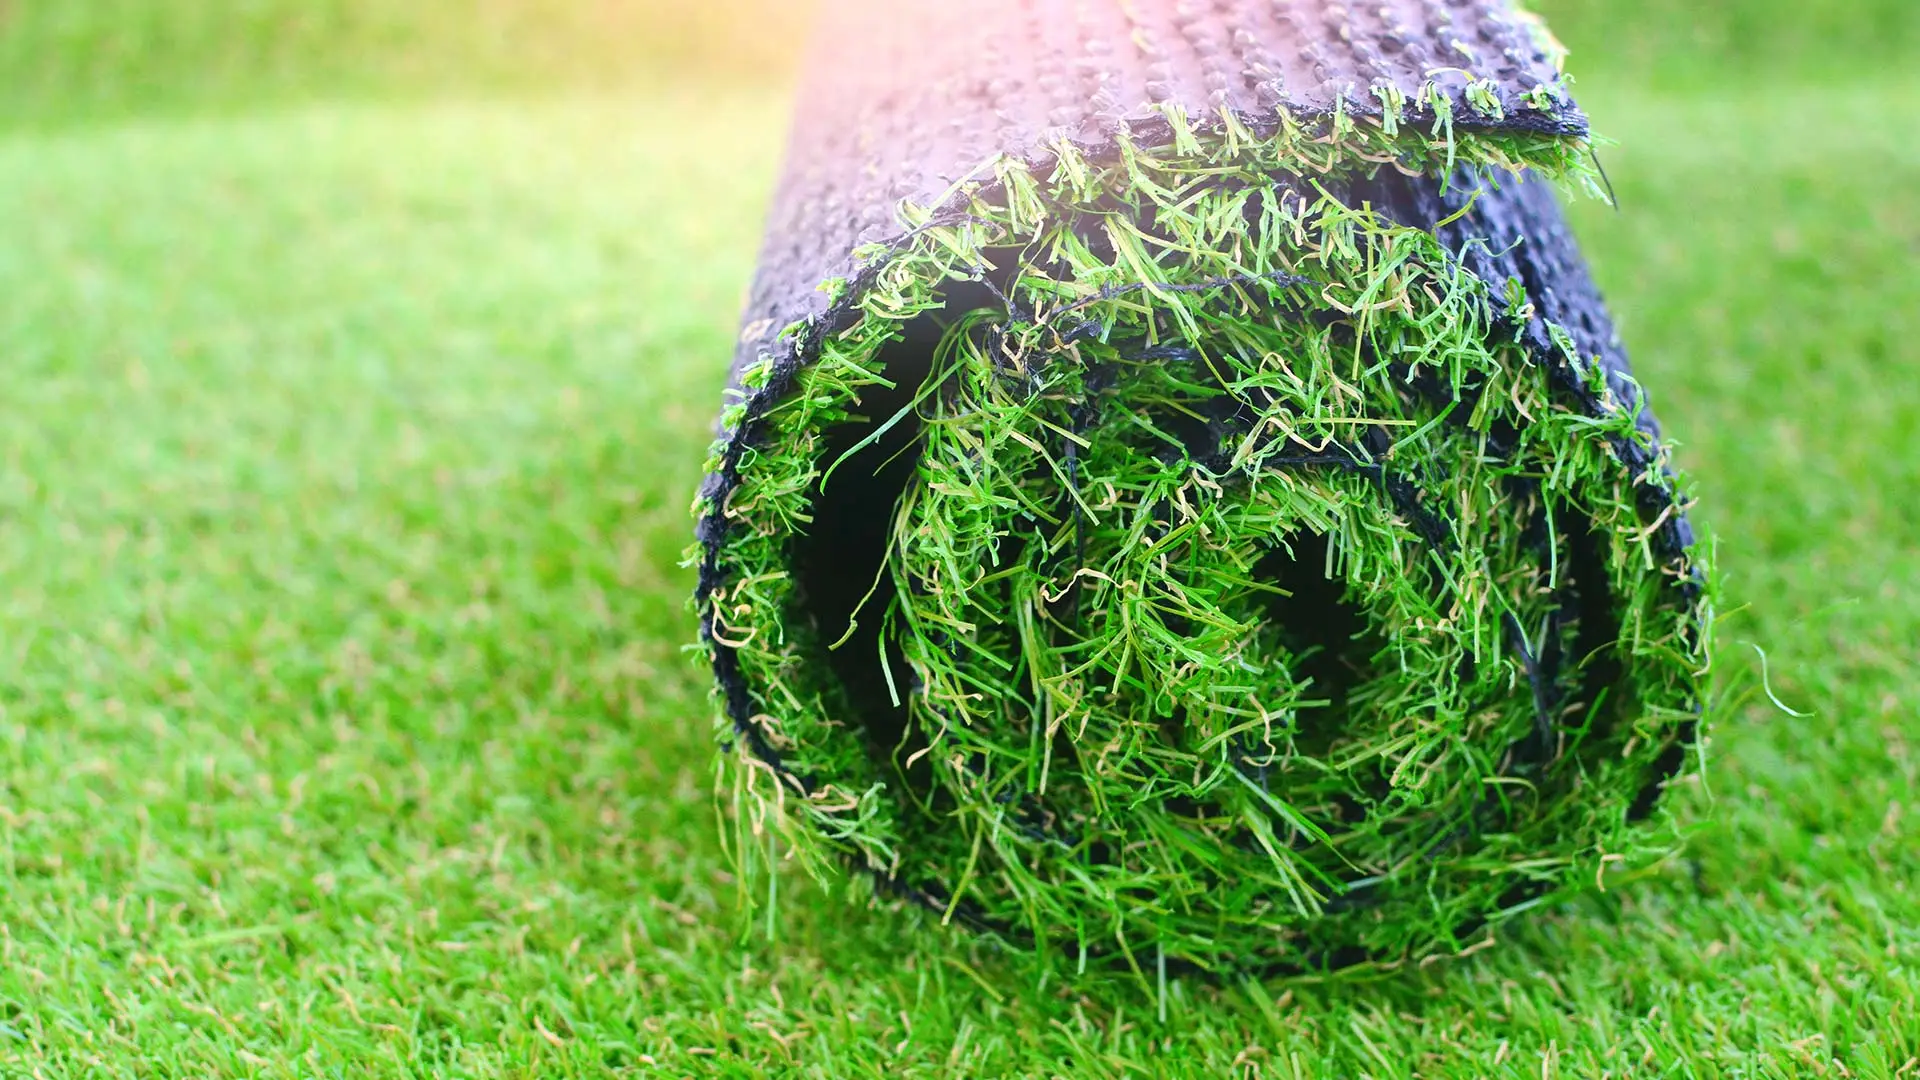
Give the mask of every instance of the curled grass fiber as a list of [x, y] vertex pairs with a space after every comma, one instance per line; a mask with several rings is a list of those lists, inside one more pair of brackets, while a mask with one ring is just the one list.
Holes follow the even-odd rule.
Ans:
[[779, 395], [755, 394], [780, 375], [771, 362], [748, 372], [723, 427], [753, 434], [744, 452], [718, 442], [711, 468], [734, 467], [734, 489], [695, 513], [725, 523], [699, 603], [705, 648], [721, 677], [721, 770], [749, 896], [772, 898], [770, 864], [794, 859], [824, 877], [844, 867], [955, 922], [1042, 950], [1149, 969], [1169, 961], [1209, 969], [1320, 969], [1459, 950], [1478, 928], [1671, 850], [1676, 832], [1656, 814], [1658, 793], [1695, 747], [1710, 649], [1711, 575], [1693, 546], [1657, 543], [1684, 500], [1641, 406], [1558, 326], [1531, 350], [1520, 331], [1543, 318], [1518, 281], [1482, 281], [1436, 227], [1396, 222], [1366, 195], [1401, 175], [1489, 191], [1528, 170], [1574, 190], [1592, 185], [1585, 140], [1559, 135], [1411, 127], [1394, 101], [1377, 118], [1293, 123], [1258, 139], [1227, 118], [1203, 132], [1174, 114], [1172, 144], [1149, 148], [1121, 139], [1111, 161], [1063, 145], [1045, 170], [1004, 158], [936, 210], [905, 208], [906, 241], [864, 251], [861, 278], [829, 286], [859, 309]]

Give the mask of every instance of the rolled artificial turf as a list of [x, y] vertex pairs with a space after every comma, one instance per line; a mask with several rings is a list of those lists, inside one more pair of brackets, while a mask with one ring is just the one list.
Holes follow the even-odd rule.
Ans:
[[1712, 579], [1687, 522], [1682, 485], [1556, 205], [1554, 190], [1596, 189], [1588, 136], [1544, 27], [1500, 2], [1113, 4], [1000, 0], [966, 6], [841, 3], [820, 30], [697, 514], [701, 642], [716, 675], [723, 779], [752, 896], [778, 882], [765, 864], [794, 858], [823, 876], [845, 868], [968, 927], [1046, 952], [1212, 969], [1321, 969], [1456, 950], [1479, 928], [1669, 850], [1674, 834], [1650, 819], [1697, 742], [1710, 644]]

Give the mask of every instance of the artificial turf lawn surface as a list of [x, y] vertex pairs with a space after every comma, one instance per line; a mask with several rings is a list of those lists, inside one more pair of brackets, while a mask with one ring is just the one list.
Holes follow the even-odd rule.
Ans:
[[1831, 119], [1904, 114], [1920, 83], [1872, 79], [1661, 98], [1595, 82], [1582, 98], [1619, 147], [1604, 157], [1625, 211], [1581, 206], [1576, 219], [1660, 414], [1679, 438], [1740, 612], [1721, 627], [1728, 668], [1757, 668], [1748, 640], [1768, 649], [1774, 692], [1816, 716], [1795, 720], [1752, 695], [1718, 723], [1708, 784], [1674, 803], [1702, 828], [1689, 857], [1595, 899], [1523, 919], [1476, 957], [1362, 982], [1168, 987], [1164, 1022], [1130, 980], [1048, 981], [911, 913], [861, 912], [797, 878], [784, 881], [775, 942], [740, 939], [712, 806], [706, 674], [685, 656], [688, 508], [779, 148], [784, 101], [745, 93], [695, 115], [672, 91], [532, 103], [313, 106], [215, 118], [131, 119], [0, 135], [0, 827], [0, 1075], [302, 1075], [367, 1063], [454, 1074], [753, 1073], [792, 1067], [822, 1076], [1118, 1074], [1310, 1076], [1837, 1075], [1920, 1075], [1920, 701], [1920, 380], [1913, 376], [1920, 325], [1920, 153], [1898, 124]]

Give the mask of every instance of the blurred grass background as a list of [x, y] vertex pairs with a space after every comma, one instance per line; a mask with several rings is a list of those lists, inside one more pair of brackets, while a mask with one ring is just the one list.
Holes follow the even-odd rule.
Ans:
[[1755, 672], [1759, 644], [1792, 718], [1750, 693], [1720, 720], [1709, 781], [1674, 800], [1701, 831], [1690, 855], [1620, 889], [1516, 924], [1496, 950], [1375, 981], [1224, 986], [1176, 981], [1162, 1022], [1129, 984], [1038, 982], [1023, 965], [949, 937], [915, 913], [859, 912], [801, 880], [786, 881], [778, 939], [741, 941], [711, 805], [705, 676], [684, 657], [687, 512], [780, 149], [802, 7], [620, 0], [0, 0], [0, 1076], [574, 1075], [1839, 1076], [1920, 1076], [1920, 657], [1919, 161], [1910, 120], [1920, 100], [1920, 4], [1562, 0], [1542, 6], [1569, 47], [1622, 207], [1576, 206], [1575, 221], [1716, 536], [1735, 605], [1721, 632], [1727, 670]]
[[79, 116], [185, 108], [229, 111], [274, 102], [425, 95], [559, 93], [656, 81], [662, 76], [695, 74], [738, 82], [779, 82], [794, 65], [794, 43], [807, 26], [807, 5], [728, 0], [711, 4], [658, 0], [95, 0], [16, 0], [0, 19], [0, 90], [21, 115]]
[[[542, 93], [620, 86], [675, 75], [778, 85], [790, 76], [812, 3], [802, 0], [301, 0], [10, 0], [0, 7], [0, 109], [13, 120], [148, 112], [165, 108], [244, 109], [272, 102], [404, 95]], [[1920, 15], [1910, 0], [1851, 0], [1829, 3], [1740, 0], [1670, 3], [1659, 0], [1546, 0], [1536, 5], [1576, 53], [1578, 71], [1628, 73], [1654, 87], [1704, 87], [1733, 78], [1849, 77], [1865, 69], [1889, 69], [1920, 54]]]

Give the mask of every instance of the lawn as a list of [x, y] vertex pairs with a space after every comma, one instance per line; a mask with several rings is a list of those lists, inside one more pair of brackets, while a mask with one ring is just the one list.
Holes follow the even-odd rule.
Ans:
[[1737, 610], [1720, 627], [1734, 701], [1717, 720], [1708, 778], [1676, 796], [1698, 835], [1687, 855], [1602, 895], [1525, 919], [1473, 956], [1359, 980], [1172, 984], [1159, 1002], [1121, 978], [1067, 979], [947, 932], [916, 912], [851, 906], [834, 891], [789, 876], [773, 926], [744, 934], [716, 823], [705, 676], [686, 654], [688, 511], [786, 122], [783, 93], [682, 79], [523, 93], [290, 94], [255, 108], [86, 97], [87, 108], [0, 124], [0, 952], [0, 1076], [542, 1075], [1085, 1076], [1920, 1076], [1920, 274], [1920, 154], [1909, 127], [1920, 79], [1882, 61], [1766, 80], [1640, 80], [1627, 65], [1583, 81], [1621, 207], [1580, 206], [1576, 222], [1697, 493]]

